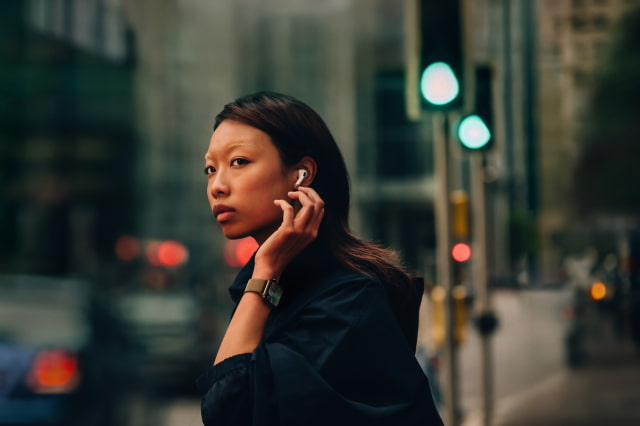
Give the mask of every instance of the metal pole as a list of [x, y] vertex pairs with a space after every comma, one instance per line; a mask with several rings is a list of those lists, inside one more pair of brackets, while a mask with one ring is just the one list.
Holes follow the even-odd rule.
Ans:
[[450, 157], [449, 153], [448, 116], [442, 112], [434, 112], [433, 117], [434, 159], [434, 171], [436, 186], [434, 202], [434, 212], [436, 229], [437, 283], [442, 286], [445, 291], [445, 330], [444, 363], [445, 367], [444, 400], [446, 409], [444, 423], [449, 426], [457, 426], [459, 420], [456, 415], [457, 399], [457, 377], [456, 352], [453, 333], [454, 328], [452, 288], [452, 266], [449, 254], [451, 247], [451, 208], [449, 199], [450, 187], [449, 162]]
[[493, 371], [491, 337], [492, 327], [487, 327], [483, 322], [490, 321], [495, 317], [492, 311], [487, 279], [487, 237], [486, 206], [485, 175], [485, 152], [473, 153], [470, 158], [473, 211], [473, 243], [472, 256], [473, 280], [477, 297], [477, 310], [478, 327], [481, 337], [481, 374], [483, 417], [483, 426], [490, 426], [493, 410]]

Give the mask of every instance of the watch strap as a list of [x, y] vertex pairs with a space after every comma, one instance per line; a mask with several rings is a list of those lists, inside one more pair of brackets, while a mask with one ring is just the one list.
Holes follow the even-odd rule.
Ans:
[[252, 278], [247, 283], [244, 292], [254, 292], [260, 295], [266, 304], [272, 307], [277, 307], [280, 302], [282, 294], [282, 290], [275, 279], [268, 279], [270, 280]]

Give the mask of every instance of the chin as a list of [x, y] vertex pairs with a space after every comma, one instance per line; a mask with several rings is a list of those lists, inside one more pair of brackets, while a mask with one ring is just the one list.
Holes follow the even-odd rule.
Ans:
[[249, 237], [251, 237], [257, 241], [260, 241], [261, 237], [264, 239], [268, 238], [273, 232], [275, 232], [280, 224], [278, 223], [276, 224], [269, 224], [268, 226], [260, 227], [256, 229], [241, 229], [237, 227], [233, 228], [229, 226], [227, 227], [223, 226], [222, 231], [225, 237], [230, 240], [237, 240]]
[[223, 231], [224, 236], [228, 239], [231, 240], [237, 240], [242, 239], [246, 237], [250, 237], [250, 235], [245, 233], [229, 232], [225, 232]]

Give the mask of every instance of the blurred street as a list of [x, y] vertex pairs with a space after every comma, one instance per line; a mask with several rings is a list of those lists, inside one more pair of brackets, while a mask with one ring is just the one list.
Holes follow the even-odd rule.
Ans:
[[[590, 362], [582, 368], [571, 370], [564, 368], [552, 374], [541, 376], [534, 385], [500, 397], [497, 401], [493, 425], [498, 426], [569, 425], [616, 425], [627, 426], [640, 424], [640, 358], [637, 348], [627, 339], [619, 340], [603, 329], [589, 345]], [[468, 426], [481, 424], [479, 417], [471, 416], [463, 425]]]
[[[563, 340], [568, 323], [562, 316], [562, 311], [570, 302], [570, 292], [565, 289], [547, 290], [497, 290], [492, 297], [499, 320], [498, 328], [492, 339], [494, 375], [494, 392], [498, 402], [502, 398], [527, 389], [546, 377], [552, 376], [565, 368]], [[463, 412], [471, 416], [480, 408], [482, 391], [480, 379], [480, 341], [479, 336], [470, 323], [467, 342], [461, 347], [459, 352], [461, 397], [460, 402]]]
[[[600, 322], [592, 323], [585, 341], [586, 361], [584, 365], [570, 369], [565, 361], [563, 341], [567, 325], [556, 316], [554, 321], [553, 313], [559, 314], [562, 300], [568, 296], [566, 291], [546, 291], [542, 292], [520, 292], [518, 297], [503, 293], [497, 293], [495, 299], [498, 310], [502, 316], [502, 332], [498, 332], [494, 340], [496, 396], [492, 426], [570, 425], [640, 425], [640, 351], [628, 337], [617, 336], [606, 317]], [[463, 407], [472, 409], [465, 412], [464, 426], [482, 425], [482, 417], [476, 399], [480, 397], [477, 389], [466, 384], [463, 388]], [[469, 345], [461, 350], [463, 382], [474, 372], [474, 342], [470, 340]], [[524, 308], [518, 315], [513, 315], [515, 303]], [[509, 320], [523, 325], [504, 324]], [[544, 309], [550, 316], [540, 315]], [[526, 331], [521, 327], [528, 322]]]
[[609, 334], [603, 333], [598, 341], [592, 341], [590, 362], [583, 368], [575, 370], [564, 370], [543, 379], [535, 385], [524, 391], [499, 400], [494, 425], [499, 426], [524, 426], [543, 425], [547, 426], [566, 425], [609, 425], [630, 426], [640, 424], [640, 356], [637, 349], [627, 340], [616, 340]]

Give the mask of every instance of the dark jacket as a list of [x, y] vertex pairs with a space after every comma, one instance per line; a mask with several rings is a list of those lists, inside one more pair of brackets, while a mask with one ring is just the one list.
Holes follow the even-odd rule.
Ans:
[[[415, 348], [405, 337], [392, 310], [383, 284], [376, 278], [337, 267], [308, 268], [297, 266], [298, 276], [305, 275], [304, 285], [295, 282], [295, 274], [283, 275], [283, 296], [279, 307], [273, 309], [268, 319], [262, 341], [253, 353], [241, 354], [227, 359], [212, 367], [198, 379], [197, 385], [204, 395], [202, 401], [202, 417], [205, 425], [269, 426], [274, 425], [368, 425], [411, 426], [443, 425], [430, 394], [428, 381], [414, 356]], [[253, 261], [243, 268], [230, 288], [231, 297], [237, 304], [253, 269]]]

